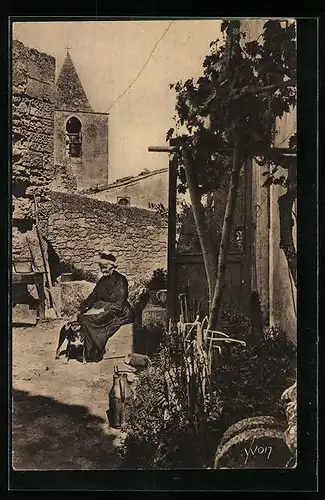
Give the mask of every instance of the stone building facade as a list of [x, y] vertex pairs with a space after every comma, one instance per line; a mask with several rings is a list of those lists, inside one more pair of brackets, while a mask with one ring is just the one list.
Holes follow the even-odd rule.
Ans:
[[135, 207], [147, 209], [160, 204], [166, 208], [168, 207], [168, 176], [169, 178], [168, 168], [164, 168], [157, 170], [143, 173], [135, 177], [129, 177], [116, 181], [105, 188], [96, 192], [90, 192], [86, 194], [96, 199], [113, 203], [121, 203], [125, 200], [131, 207]]

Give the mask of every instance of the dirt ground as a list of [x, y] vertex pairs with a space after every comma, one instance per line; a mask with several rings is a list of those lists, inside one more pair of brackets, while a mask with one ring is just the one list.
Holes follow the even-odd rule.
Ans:
[[[59, 331], [64, 322], [56, 320], [44, 322], [34, 327], [21, 327], [13, 329], [12, 356], [12, 434], [13, 466], [15, 470], [116, 469], [120, 465], [116, 450], [120, 432], [109, 428], [106, 413], [108, 406], [108, 392], [112, 384], [113, 367], [118, 364], [121, 369], [128, 370], [122, 359], [109, 360], [105, 359], [98, 363], [83, 364], [73, 359], [64, 365], [63, 359], [54, 360]], [[119, 355], [119, 342], [115, 342], [115, 351], [105, 355]]]

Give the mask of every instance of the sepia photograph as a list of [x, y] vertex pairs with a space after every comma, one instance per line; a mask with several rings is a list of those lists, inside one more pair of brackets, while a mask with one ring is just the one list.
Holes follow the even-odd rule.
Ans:
[[15, 471], [229, 469], [294, 469], [300, 464], [297, 452], [297, 214], [297, 75], [297, 20], [288, 18], [13, 21], [10, 44], [11, 56], [11, 324], [12, 466]]

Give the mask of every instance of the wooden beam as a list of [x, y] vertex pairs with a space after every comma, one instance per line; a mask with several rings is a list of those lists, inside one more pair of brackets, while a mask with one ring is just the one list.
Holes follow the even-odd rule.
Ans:
[[[273, 153], [283, 154], [291, 156], [296, 156], [297, 152], [296, 149], [292, 148], [287, 148], [271, 147], [269, 148], [265, 148], [257, 149], [259, 148], [254, 149], [254, 148], [245, 150], [245, 148], [242, 149], [243, 152], [247, 153], [251, 156], [266, 156]], [[217, 148], [214, 152], [221, 153], [231, 154], [233, 150], [233, 148]]]
[[159, 146], [149, 146], [148, 148], [148, 152], [166, 152], [168, 153], [177, 151], [175, 147]]
[[176, 216], [177, 208], [176, 210], [177, 198], [177, 169], [173, 168], [172, 162], [169, 160], [169, 181], [168, 210], [168, 275], [167, 277], [168, 281], [167, 286], [168, 291], [167, 298], [168, 318], [174, 321], [176, 318], [177, 298], [175, 282], [176, 284], [176, 264], [175, 260], [176, 244]]
[[[266, 156], [273, 153], [282, 154], [288, 156], [294, 157], [297, 155], [297, 151], [293, 148], [270, 147], [270, 148], [252, 149], [242, 150], [243, 152], [247, 153], [251, 156]], [[177, 147], [167, 146], [148, 146], [148, 152], [165, 152], [169, 153], [177, 151]], [[231, 155], [233, 150], [232, 148], [216, 148], [215, 151], [216, 153], [227, 154]]]

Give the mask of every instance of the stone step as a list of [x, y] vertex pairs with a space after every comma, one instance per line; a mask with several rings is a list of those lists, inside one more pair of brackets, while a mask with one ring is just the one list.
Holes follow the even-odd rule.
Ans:
[[121, 326], [117, 332], [108, 340], [107, 349], [107, 353], [105, 357], [110, 356], [122, 356], [124, 357], [132, 351], [133, 347], [133, 334], [134, 336], [133, 324], [127, 324]]

